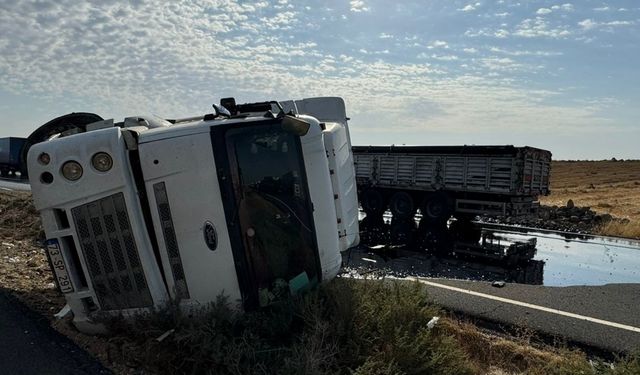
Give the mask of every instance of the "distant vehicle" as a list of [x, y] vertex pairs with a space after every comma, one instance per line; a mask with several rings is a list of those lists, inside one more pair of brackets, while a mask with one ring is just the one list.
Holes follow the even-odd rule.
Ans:
[[21, 158], [21, 154], [23, 147], [26, 143], [28, 139], [15, 137], [8, 137], [4, 138], [0, 138], [0, 177], [12, 177], [16, 178], [19, 173], [21, 178], [27, 178], [22, 167]]
[[[416, 237], [426, 237], [441, 230], [452, 215], [457, 219], [456, 226], [462, 236], [479, 238], [480, 232], [469, 230], [471, 220], [478, 215], [522, 216], [534, 213], [539, 206], [538, 196], [549, 194], [549, 183], [551, 156], [549, 151], [528, 147], [500, 146], [353, 146], [357, 183], [361, 205], [367, 216], [365, 227], [376, 227], [383, 222], [382, 214], [388, 209], [393, 216], [391, 230], [392, 242], [409, 242]], [[413, 218], [419, 208], [421, 216], [420, 226], [415, 229]]]
[[358, 211], [353, 160], [344, 103], [341, 98], [323, 97], [292, 101], [236, 104], [233, 98], [223, 99], [210, 115], [174, 120], [133, 116], [118, 123], [89, 114], [72, 114], [53, 120], [39, 129], [34, 139], [50, 139], [53, 132], [62, 131], [62, 136], [32, 145], [28, 153], [28, 166], [35, 205], [40, 212], [47, 239], [47, 251], [56, 280], [74, 315], [73, 322], [83, 332], [101, 331], [94, 318], [100, 313], [129, 315], [166, 305], [171, 300], [176, 300], [184, 307], [198, 306], [214, 301], [222, 293], [240, 308], [250, 308], [267, 305], [283, 296], [297, 293], [336, 276], [341, 266], [341, 252], [359, 243]]

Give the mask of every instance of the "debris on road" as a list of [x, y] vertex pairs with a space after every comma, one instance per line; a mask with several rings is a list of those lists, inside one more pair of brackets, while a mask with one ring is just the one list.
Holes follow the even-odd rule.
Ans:
[[493, 287], [502, 288], [507, 284], [503, 281], [495, 281], [491, 284]]

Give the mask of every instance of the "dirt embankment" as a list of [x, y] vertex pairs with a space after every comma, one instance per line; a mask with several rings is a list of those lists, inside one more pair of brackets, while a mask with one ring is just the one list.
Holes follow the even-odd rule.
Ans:
[[29, 193], [17, 192], [2, 192], [0, 196], [0, 288], [8, 289], [35, 310], [46, 315], [51, 315], [64, 306], [64, 300], [57, 290], [49, 266], [46, 256], [38, 240], [44, 238], [39, 217], [34, 207]]

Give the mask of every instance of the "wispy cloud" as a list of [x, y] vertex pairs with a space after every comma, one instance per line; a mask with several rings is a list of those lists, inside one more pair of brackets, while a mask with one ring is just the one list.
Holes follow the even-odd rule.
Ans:
[[364, 1], [362, 0], [351, 0], [350, 3], [350, 10], [357, 13], [364, 12], [368, 12], [369, 8], [366, 6]]
[[436, 40], [429, 44], [430, 45], [426, 48], [430, 49], [441, 48], [448, 49], [449, 47], [448, 43], [446, 41]]
[[[599, 43], [615, 44], [617, 34], [593, 30], [636, 30], [635, 11], [609, 13], [595, 12], [591, 6], [535, 1], [530, 4], [511, 2], [495, 3], [432, 1], [408, 1], [382, 7], [374, 0], [349, 1], [321, 4], [278, 0], [238, 1], [232, 0], [169, 2], [153, 0], [125, 4], [111, 1], [76, 3], [70, 0], [6, 1], [0, 11], [0, 99], [28, 97], [33, 108], [50, 102], [50, 118], [68, 111], [87, 110], [114, 117], [146, 113], [182, 117], [203, 111], [216, 98], [233, 95], [244, 101], [328, 95], [345, 96], [353, 123], [353, 134], [366, 141], [371, 133], [413, 132], [420, 134], [446, 132], [495, 134], [497, 143], [503, 134], [561, 128], [567, 132], [615, 122], [607, 106], [622, 106], [621, 102], [607, 102], [597, 109], [572, 100], [578, 96], [600, 99], [595, 82], [635, 83], [629, 59], [611, 60], [608, 66], [624, 67], [628, 79], [594, 80], [613, 73], [583, 64], [584, 57], [594, 53], [575, 38], [592, 38]], [[6, 125], [28, 120], [30, 112], [4, 121]], [[409, 115], [416, 107], [425, 109], [419, 116]], [[575, 78], [585, 70], [590, 79]], [[583, 68], [565, 74], [578, 64]], [[577, 87], [573, 91], [565, 90], [567, 84]]]
[[476, 11], [475, 10], [482, 4], [479, 2], [475, 2], [477, 3], [469, 4], [465, 5], [464, 7], [456, 9], [459, 11], [466, 12]]

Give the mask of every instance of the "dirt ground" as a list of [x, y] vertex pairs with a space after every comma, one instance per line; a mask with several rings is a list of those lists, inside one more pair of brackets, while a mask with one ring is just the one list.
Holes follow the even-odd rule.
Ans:
[[541, 198], [541, 203], [545, 205], [565, 206], [570, 198], [574, 204], [581, 207], [586, 206], [600, 214], [607, 213], [619, 218], [629, 219], [629, 223], [623, 224], [615, 223], [608, 227], [602, 227], [601, 234], [619, 235], [629, 237], [640, 237], [640, 160], [633, 161], [556, 161], [552, 162], [551, 179], [551, 188], [552, 192], [549, 196]]

